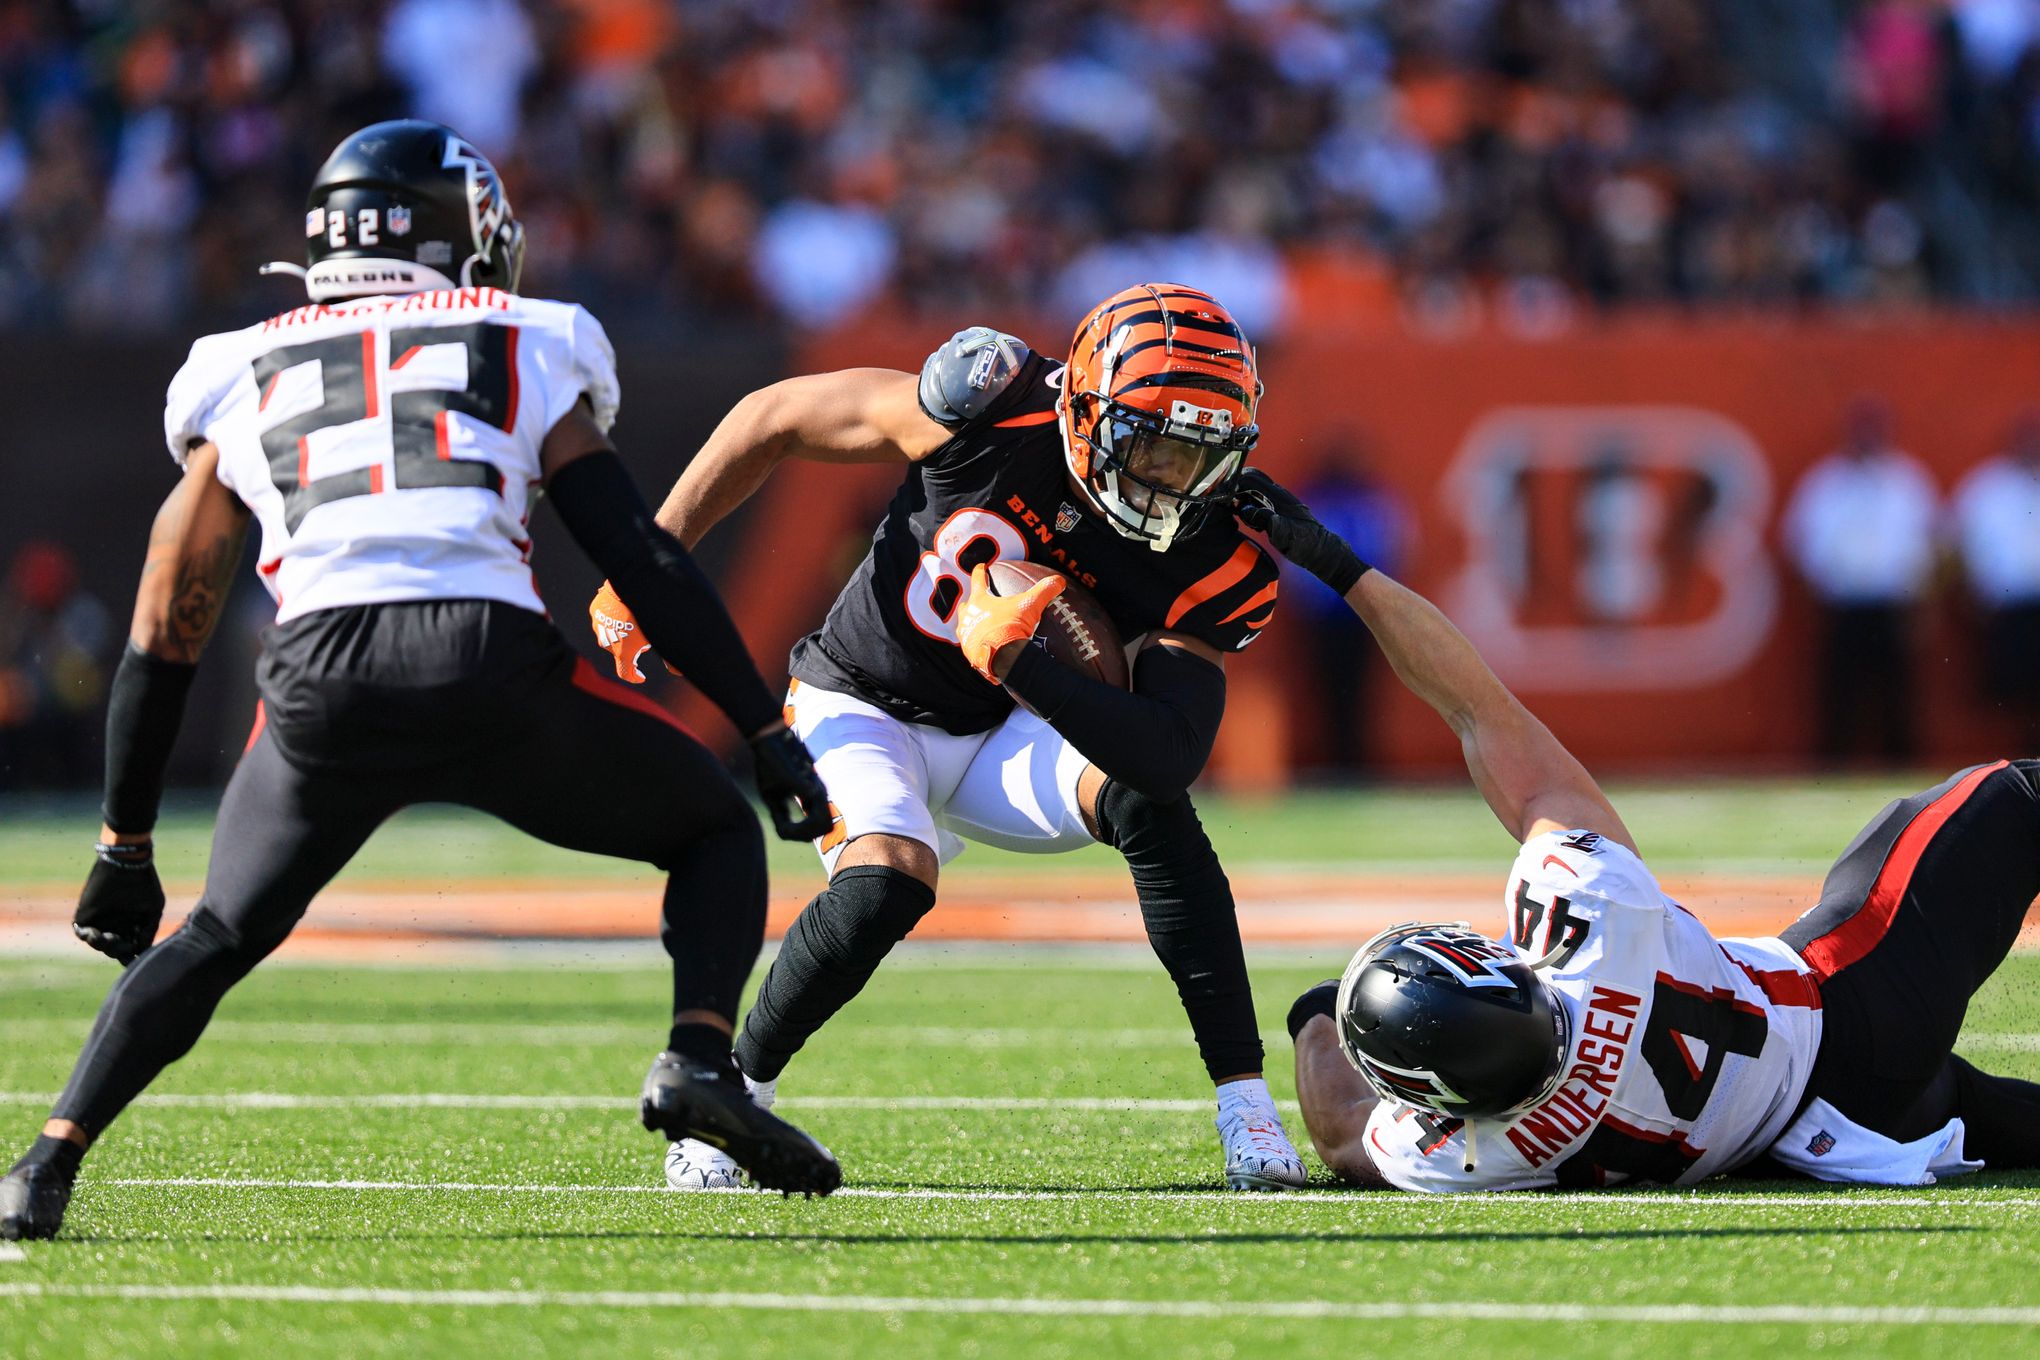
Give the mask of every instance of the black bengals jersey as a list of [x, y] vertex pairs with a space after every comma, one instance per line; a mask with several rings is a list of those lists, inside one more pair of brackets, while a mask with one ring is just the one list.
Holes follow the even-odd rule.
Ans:
[[959, 736], [991, 729], [1014, 707], [1005, 690], [976, 674], [953, 638], [953, 622], [975, 565], [995, 559], [1029, 560], [1053, 567], [1094, 592], [1126, 641], [1166, 627], [1228, 653], [1244, 648], [1272, 618], [1279, 572], [1269, 555], [1244, 536], [1231, 516], [1215, 512], [1163, 553], [1114, 532], [1069, 483], [1056, 409], [1063, 367], [1030, 352], [1006, 391], [931, 456], [912, 466], [874, 535], [873, 546], [833, 605], [821, 629], [795, 644], [790, 673], [804, 683], [859, 696], [907, 723], [933, 725]]

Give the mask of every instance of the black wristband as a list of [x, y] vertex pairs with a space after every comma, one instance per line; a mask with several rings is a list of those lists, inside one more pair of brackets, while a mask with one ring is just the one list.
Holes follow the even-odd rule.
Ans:
[[111, 682], [108, 705], [103, 816], [106, 826], [122, 834], [143, 834], [153, 830], [160, 804], [165, 774], [197, 665], [169, 661], [143, 652], [129, 642]]
[[1372, 567], [1340, 539], [1338, 543], [1343, 552], [1329, 554], [1329, 559], [1321, 565], [1320, 579], [1331, 589], [1343, 598]]
[[1329, 979], [1306, 990], [1292, 1005], [1287, 1016], [1287, 1028], [1293, 1043], [1309, 1019], [1318, 1016], [1335, 1019], [1339, 979]]

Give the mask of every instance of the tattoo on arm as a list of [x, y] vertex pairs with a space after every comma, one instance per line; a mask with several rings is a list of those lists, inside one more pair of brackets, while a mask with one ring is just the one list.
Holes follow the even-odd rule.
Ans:
[[245, 507], [227, 489], [213, 480], [210, 458], [205, 467], [191, 472], [167, 497], [153, 524], [139, 587], [130, 639], [145, 651], [168, 661], [195, 663], [220, 618], [251, 519]]
[[164, 642], [173, 659], [194, 663], [216, 626], [230, 588], [233, 571], [239, 563], [243, 532], [238, 528], [193, 547], [180, 556], [168, 610]]

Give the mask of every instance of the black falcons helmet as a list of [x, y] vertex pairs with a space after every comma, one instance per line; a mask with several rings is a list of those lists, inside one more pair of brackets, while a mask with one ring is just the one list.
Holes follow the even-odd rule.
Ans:
[[[376, 123], [352, 134], [335, 149], [318, 172], [308, 198], [305, 224], [308, 292], [314, 301], [381, 293], [403, 293], [440, 288], [488, 286], [515, 292], [523, 258], [523, 228], [515, 219], [497, 170], [477, 149], [444, 126], [419, 119]], [[291, 266], [269, 267], [297, 273]]]
[[1555, 1088], [1568, 1046], [1570, 1024], [1564, 1009], [1519, 955], [1459, 923], [1407, 923], [1381, 933], [1361, 948], [1342, 976], [1337, 997], [1337, 1017], [1342, 1051], [1382, 1098], [1463, 1118], [1484, 1118], [1512, 1112], [1542, 1100]]

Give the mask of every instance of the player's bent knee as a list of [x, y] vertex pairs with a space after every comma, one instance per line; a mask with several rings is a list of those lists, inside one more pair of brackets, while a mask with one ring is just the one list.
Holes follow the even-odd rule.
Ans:
[[1117, 780], [1107, 780], [1096, 797], [1097, 839], [1129, 855], [1150, 844], [1172, 841], [1184, 836], [1201, 838], [1204, 833], [1188, 795], [1160, 800]]
[[909, 873], [878, 863], [839, 868], [828, 888], [795, 922], [796, 930], [789, 933], [786, 947], [807, 953], [818, 967], [838, 964], [849, 971], [868, 971], [913, 930], [934, 904], [933, 889]]
[[916, 839], [885, 833], [867, 833], [847, 842], [837, 860], [831, 879], [832, 884], [848, 870], [872, 867], [885, 868], [913, 878], [932, 891], [938, 883], [940, 859], [934, 849]]

